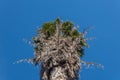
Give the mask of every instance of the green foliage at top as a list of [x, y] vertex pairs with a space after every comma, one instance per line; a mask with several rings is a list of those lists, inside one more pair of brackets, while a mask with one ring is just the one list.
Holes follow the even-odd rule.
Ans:
[[63, 36], [70, 36], [72, 31], [73, 26], [74, 26], [72, 22], [67, 21], [62, 24], [62, 28]]
[[60, 25], [61, 21], [60, 18], [57, 18], [54, 23], [58, 25]]
[[54, 34], [56, 30], [56, 29], [55, 25], [51, 22], [46, 22], [48, 23], [44, 23], [42, 27], [42, 28], [45, 33], [47, 38], [53, 35], [54, 35]]
[[71, 36], [73, 40], [80, 36], [80, 32], [79, 34], [78, 30], [74, 29], [76, 30], [72, 30], [71, 32]]
[[73, 30], [74, 24], [72, 22], [68, 21], [61, 23], [60, 19], [58, 18], [53, 22], [48, 22], [43, 24], [42, 29], [44, 32], [46, 36], [46, 38], [50, 37], [54, 35], [56, 31], [56, 26], [60, 27], [60, 24], [62, 24], [61, 28], [62, 26], [62, 29], [60, 31], [61, 35], [59, 35], [65, 37], [69, 36], [73, 38], [71, 39], [74, 39], [80, 36], [80, 34], [78, 30], [74, 29]]

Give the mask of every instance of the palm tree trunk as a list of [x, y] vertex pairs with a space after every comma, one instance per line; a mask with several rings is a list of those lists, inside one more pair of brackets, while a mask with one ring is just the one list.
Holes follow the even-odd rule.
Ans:
[[75, 29], [72, 28], [74, 27], [73, 23], [68, 21], [63, 23], [58, 19], [53, 23], [49, 22], [44, 24], [42, 28], [42, 29], [39, 30], [39, 33], [37, 37], [33, 38], [34, 39], [35, 53], [35, 57], [34, 61], [36, 65], [40, 62], [42, 62], [41, 67], [41, 71], [40, 76], [41, 74], [41, 80], [78, 80], [78, 72], [81, 66], [80, 61], [81, 61], [79, 57], [82, 55], [83, 55], [82, 44], [83, 44], [85, 40], [84, 41], [81, 39], [84, 39], [80, 33]]
[[46, 63], [41, 64], [41, 74], [40, 72], [41, 76], [40, 80], [78, 80], [79, 79], [78, 75], [78, 71], [80, 68], [80, 59], [77, 58], [79, 57], [71, 57], [71, 58], [67, 60], [63, 60], [57, 61], [59, 60], [58, 57], [56, 61], [54, 57], [53, 59], [52, 57], [45, 62]]

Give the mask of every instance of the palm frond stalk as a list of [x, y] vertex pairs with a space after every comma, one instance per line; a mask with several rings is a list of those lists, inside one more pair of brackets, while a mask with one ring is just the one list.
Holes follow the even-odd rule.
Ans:
[[84, 37], [81, 32], [79, 32], [72, 22], [68, 21], [62, 22], [61, 21], [58, 17], [54, 22], [50, 22], [44, 23], [40, 29], [38, 31], [38, 35], [34, 37], [33, 38], [34, 44], [35, 56], [33, 60], [35, 65], [37, 65], [41, 62], [42, 62], [41, 67], [41, 72], [40, 70], [41, 79], [39, 80], [77, 80], [79, 79], [78, 74], [79, 69], [81, 69], [81, 58], [84, 54], [84, 47], [86, 47], [88, 46]]

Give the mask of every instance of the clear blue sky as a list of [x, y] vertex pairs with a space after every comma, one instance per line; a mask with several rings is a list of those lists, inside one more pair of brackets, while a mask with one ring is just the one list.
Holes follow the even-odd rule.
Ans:
[[92, 61], [103, 64], [105, 66], [104, 70], [94, 68], [92, 69], [83, 69], [81, 72], [81, 80], [120, 80], [120, 49], [120, 0], [0, 0], [0, 80], [39, 80], [39, 67], [34, 67], [33, 65], [25, 63], [16, 64], [12, 64], [13, 62], [22, 58], [32, 57], [33, 55], [33, 48], [22, 40], [25, 39], [23, 38], [30, 39], [36, 34], [37, 27], [41, 25], [45, 22], [53, 20], [57, 17], [61, 17], [61, 19], [66, 20], [70, 20], [74, 22], [75, 24], [80, 26], [81, 31], [85, 28], [89, 26], [93, 26], [95, 28], [94, 29], [90, 31], [87, 37], [96, 37], [96, 39], [88, 42], [90, 46], [91, 47], [85, 50], [86, 54], [83, 60], [90, 61]]

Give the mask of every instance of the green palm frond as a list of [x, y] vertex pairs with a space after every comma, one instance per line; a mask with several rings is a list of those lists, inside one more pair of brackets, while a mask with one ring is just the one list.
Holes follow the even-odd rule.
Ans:
[[72, 30], [71, 35], [71, 36], [73, 40], [80, 36], [80, 32], [79, 34], [78, 30], [74, 29], [76, 30]]
[[67, 21], [63, 23], [62, 26], [62, 31], [64, 36], [70, 36], [72, 31], [73, 26], [74, 26], [72, 22]]
[[54, 23], [58, 25], [62, 22], [61, 21], [60, 18], [57, 18]]
[[46, 37], [50, 37], [50, 36], [54, 35], [56, 28], [52, 22], [46, 22], [48, 23], [44, 23], [42, 27], [42, 28], [46, 35]]

